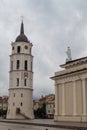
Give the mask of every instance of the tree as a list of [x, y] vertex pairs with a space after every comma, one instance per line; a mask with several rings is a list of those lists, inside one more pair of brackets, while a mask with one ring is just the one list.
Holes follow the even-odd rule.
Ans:
[[36, 110], [34, 110], [35, 119], [36, 118], [45, 118], [46, 116], [46, 103], [43, 103], [41, 108], [39, 108]]

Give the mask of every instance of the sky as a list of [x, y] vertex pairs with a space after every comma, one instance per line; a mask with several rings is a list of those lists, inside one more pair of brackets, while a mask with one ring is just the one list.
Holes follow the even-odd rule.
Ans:
[[34, 90], [33, 93], [34, 98], [39, 98], [43, 95], [44, 96], [48, 94], [55, 93], [54, 88], [54, 81], [49, 78], [55, 75], [54, 74], [54, 73], [62, 69], [59, 65], [63, 64], [66, 62], [67, 54], [66, 56], [66, 52], [68, 45], [71, 49], [72, 60], [79, 58], [87, 56], [87, 0], [0, 0], [0, 96], [8, 95], [9, 81], [9, 68], [10, 59], [9, 55], [11, 54], [11, 42], [14, 42], [17, 36], [19, 35], [20, 31], [21, 20], [21, 16], [23, 16], [24, 26], [24, 30], [26, 35], [30, 41], [33, 45], [32, 52], [33, 57], [34, 55], [33, 70], [34, 74], [33, 85]]

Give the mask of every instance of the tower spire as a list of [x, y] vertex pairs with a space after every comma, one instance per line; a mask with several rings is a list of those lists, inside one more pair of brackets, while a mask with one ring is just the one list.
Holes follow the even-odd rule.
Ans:
[[23, 16], [21, 16], [21, 20], [20, 33], [17, 37], [15, 41], [16, 42], [25, 42], [29, 43], [29, 41], [25, 34], [24, 33], [24, 29]]
[[22, 17], [21, 27], [20, 30], [20, 34], [24, 34], [24, 28], [23, 19], [23, 15]]

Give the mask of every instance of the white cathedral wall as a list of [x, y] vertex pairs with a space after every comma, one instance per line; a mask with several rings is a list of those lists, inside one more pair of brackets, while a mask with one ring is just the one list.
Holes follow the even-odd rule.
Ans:
[[70, 77], [66, 77], [62, 79], [63, 78], [59, 79], [56, 79], [56, 84], [55, 88], [57, 88], [55, 94], [56, 94], [55, 97], [57, 97], [56, 102], [55, 102], [57, 105], [55, 109], [56, 109], [55, 112], [56, 112], [55, 115], [55, 121], [68, 121], [87, 122], [87, 92], [86, 94], [87, 90], [87, 82], [86, 73], [82, 74], [78, 75], [78, 79], [76, 74], [76, 77], [71, 75]]

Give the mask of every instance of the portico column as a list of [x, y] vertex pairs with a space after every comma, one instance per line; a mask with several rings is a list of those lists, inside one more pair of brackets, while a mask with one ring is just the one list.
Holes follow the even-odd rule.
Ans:
[[82, 99], [83, 99], [82, 103], [83, 102], [82, 106], [83, 104], [83, 115], [86, 115], [87, 114], [86, 111], [87, 113], [86, 108], [86, 84], [85, 79], [82, 79], [82, 87], [83, 95], [82, 93], [83, 97]]
[[62, 115], [65, 115], [65, 97], [64, 86], [64, 82], [62, 85]]
[[[55, 116], [57, 116], [58, 114], [58, 85], [55, 85]], [[56, 118], [57, 117], [55, 117], [55, 118]]]
[[76, 81], [73, 81], [73, 115], [76, 115]]

